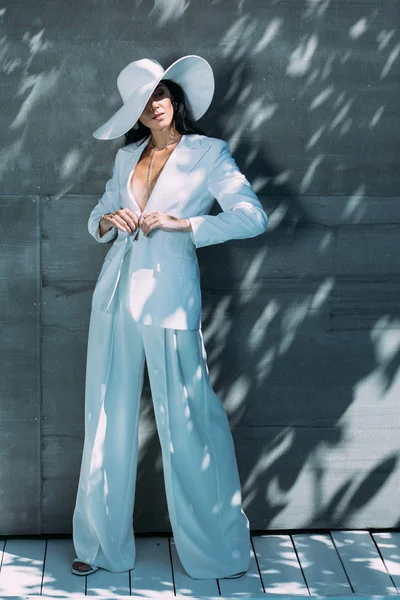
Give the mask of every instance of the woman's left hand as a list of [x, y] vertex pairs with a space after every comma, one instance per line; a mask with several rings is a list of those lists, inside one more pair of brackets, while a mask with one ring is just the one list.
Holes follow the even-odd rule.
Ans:
[[167, 232], [178, 231], [185, 231], [187, 232], [192, 231], [190, 221], [189, 219], [182, 219], [175, 217], [156, 211], [152, 212], [142, 213], [139, 218], [138, 224], [147, 238], [152, 230], [157, 228]]

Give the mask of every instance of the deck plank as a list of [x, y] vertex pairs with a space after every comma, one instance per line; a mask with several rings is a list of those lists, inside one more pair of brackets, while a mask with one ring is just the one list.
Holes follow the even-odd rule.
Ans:
[[6, 540], [3, 555], [3, 560], [0, 573], [0, 597], [13, 596], [20, 596], [37, 595], [41, 594], [41, 589], [46, 542], [46, 539], [36, 539], [12, 538]]
[[400, 593], [400, 531], [395, 532], [391, 532], [373, 533], [371, 534], [383, 558], [386, 568], [392, 579], [397, 589], [398, 593]]
[[170, 540], [170, 546], [175, 584], [176, 594], [177, 597], [185, 597], [194, 598], [212, 596], [219, 596], [219, 591], [216, 579], [194, 579], [189, 576], [185, 570], [180, 560], [173, 537]]
[[255, 554], [251, 548], [251, 557], [249, 569], [243, 576], [237, 579], [218, 579], [219, 584], [222, 597], [246, 597], [259, 598], [260, 596], [264, 596], [264, 592], [258, 569], [258, 568]]
[[352, 587], [355, 593], [379, 595], [387, 595], [398, 594], [387, 572], [384, 564], [377, 550], [369, 531], [355, 530], [353, 531], [332, 531], [331, 534], [338, 552], [340, 556]]
[[163, 598], [168, 595], [174, 596], [174, 589], [171, 563], [170, 559], [168, 538], [159, 536], [143, 537], [136, 536], [136, 559], [135, 568], [131, 570], [131, 595], [140, 595], [154, 599]]
[[307, 586], [311, 595], [324, 595], [331, 596], [335, 595], [352, 594], [352, 590], [333, 542], [329, 534], [294, 534], [292, 537]]
[[[102, 569], [88, 577], [77, 577], [71, 573], [71, 562], [75, 555], [71, 539], [57, 538], [43, 539], [0, 538], [0, 598], [20, 600], [38, 600], [43, 597], [57, 599], [69, 597], [73, 600], [85, 599], [85, 583], [87, 579], [87, 595], [116, 599], [121, 598], [167, 600], [181, 599], [226, 600], [236, 597], [261, 599], [279, 595], [279, 600], [291, 600], [302, 597], [316, 597], [320, 600], [330, 600], [337, 595], [342, 600], [386, 600], [399, 595], [400, 577], [400, 532], [372, 533], [356, 530], [352, 531], [333, 531], [329, 534], [258, 535], [252, 537], [254, 551], [249, 571], [240, 579], [197, 580], [191, 579], [182, 566], [172, 537], [136, 537], [137, 558], [135, 568], [129, 572], [114, 574]], [[259, 572], [262, 576], [265, 588], [264, 592]], [[131, 578], [131, 596], [129, 582], [129, 574]]]
[[302, 573], [295, 551], [292, 541], [289, 535], [270, 534], [272, 535], [265, 535], [253, 536], [253, 541], [262, 579], [266, 594], [285, 594], [297, 596], [302, 595], [308, 596], [309, 592]]
[[48, 597], [61, 596], [65, 594], [85, 593], [85, 577], [81, 577], [74, 575], [71, 571], [71, 567], [75, 554], [72, 539], [68, 538], [50, 538], [47, 542], [46, 556], [45, 560], [42, 589], [42, 595]]
[[87, 577], [87, 596], [94, 596], [106, 598], [130, 597], [130, 590], [129, 571], [114, 573], [105, 569], [100, 568], [99, 570]]

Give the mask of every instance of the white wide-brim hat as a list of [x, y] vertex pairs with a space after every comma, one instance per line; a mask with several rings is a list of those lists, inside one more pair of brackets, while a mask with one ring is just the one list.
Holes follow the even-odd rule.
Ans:
[[93, 132], [94, 137], [103, 140], [114, 139], [126, 133], [137, 122], [153, 92], [162, 79], [169, 79], [180, 85], [185, 95], [185, 100], [191, 116], [195, 121], [201, 118], [207, 110], [211, 103], [215, 87], [213, 72], [211, 67], [207, 61], [199, 56], [189, 55], [179, 59], [165, 70], [155, 59], [141, 59], [128, 64], [120, 73], [117, 79], [117, 86], [123, 101], [123, 106], [106, 122]]

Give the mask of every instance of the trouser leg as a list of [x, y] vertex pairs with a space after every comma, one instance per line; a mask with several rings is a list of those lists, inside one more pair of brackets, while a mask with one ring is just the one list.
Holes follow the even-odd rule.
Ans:
[[206, 362], [206, 355], [201, 330], [175, 330], [141, 325], [156, 420], [161, 445], [166, 493], [170, 519], [177, 551], [184, 568], [192, 578], [215, 578], [227, 576], [248, 569], [250, 560], [250, 533], [249, 522], [241, 506], [241, 489], [233, 441], [228, 420], [220, 399], [213, 391]]
[[133, 527], [133, 513], [137, 466], [138, 442], [138, 423], [144, 371], [144, 350], [140, 332], [133, 320], [126, 318], [126, 311], [118, 309], [115, 315], [92, 311], [89, 333], [87, 361], [85, 411], [85, 437], [81, 469], [73, 521], [73, 541], [77, 558], [114, 572], [125, 571], [134, 567], [136, 557]]

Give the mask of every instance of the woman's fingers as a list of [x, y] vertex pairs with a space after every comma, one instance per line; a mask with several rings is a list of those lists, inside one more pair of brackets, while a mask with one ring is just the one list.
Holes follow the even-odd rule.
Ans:
[[155, 228], [158, 224], [159, 219], [157, 214], [151, 214], [153, 215], [146, 214], [141, 221], [141, 227], [144, 234], [147, 235], [149, 234], [151, 230]]
[[122, 231], [127, 231], [125, 232], [131, 233], [137, 228], [138, 220], [138, 216], [134, 212], [129, 209], [121, 209], [103, 216], [104, 218], [111, 222], [115, 226]]
[[163, 213], [156, 211], [150, 213], [142, 214], [139, 219], [139, 225], [142, 229], [145, 235], [148, 236], [150, 232], [156, 228], [163, 230], [168, 232], [178, 230], [176, 231], [184, 230], [182, 227], [182, 221], [176, 217]]
[[131, 230], [126, 222], [118, 215], [114, 213], [110, 213], [112, 214], [106, 216], [105, 218], [108, 220], [119, 229], [122, 231], [127, 231], [125, 232], [131, 233]]
[[139, 217], [138, 223], [139, 227], [143, 229], [143, 222], [146, 215], [143, 213], [141, 213]]
[[138, 217], [137, 216], [134, 212], [127, 208], [123, 209], [121, 209], [116, 212], [117, 215], [127, 223], [130, 228], [132, 232], [136, 229], [138, 221]]

